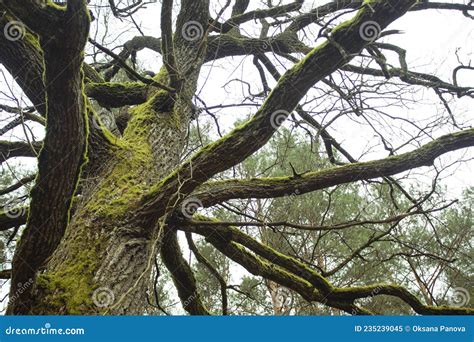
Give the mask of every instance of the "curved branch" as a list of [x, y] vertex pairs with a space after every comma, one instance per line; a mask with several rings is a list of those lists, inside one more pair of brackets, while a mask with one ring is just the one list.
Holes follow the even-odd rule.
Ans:
[[297, 192], [301, 194], [355, 181], [366, 180], [393, 175], [419, 167], [432, 165], [435, 159], [446, 153], [460, 149], [474, 146], [474, 129], [468, 129], [459, 132], [446, 135], [434, 140], [415, 150], [400, 155], [373, 161], [355, 163], [313, 172], [306, 173], [297, 178], [291, 177], [281, 177], [261, 179], [221, 181], [205, 184], [194, 193], [192, 197], [196, 197], [207, 207], [232, 199], [282, 197]]
[[[26, 228], [17, 246], [13, 260], [12, 284], [10, 292], [13, 296], [18, 290], [18, 285], [35, 278], [36, 272], [52, 254], [58, 245], [68, 224], [72, 200], [85, 158], [87, 142], [87, 111], [86, 100], [83, 93], [83, 51], [89, 31], [90, 19], [86, 1], [69, 1], [63, 19], [52, 33], [43, 35], [40, 40], [44, 61], [44, 82], [46, 91], [47, 115], [47, 128], [42, 148], [38, 160], [38, 175], [36, 184], [31, 193], [30, 209]], [[9, 305], [7, 311], [11, 314], [26, 314], [31, 306], [32, 297], [30, 288]]]
[[187, 311], [192, 315], [208, 315], [210, 314], [203, 304], [198, 293], [195, 278], [192, 270], [186, 260], [183, 258], [177, 237], [176, 230], [168, 226], [165, 226], [162, 239], [161, 256], [164, 264], [170, 273], [178, 293], [179, 297], [184, 308]]
[[[301, 262], [287, 255], [278, 252], [262, 244], [234, 227], [226, 226], [211, 227], [184, 223], [178, 228], [205, 236], [207, 241], [228, 257], [241, 265], [253, 274], [265, 277], [291, 289], [297, 292], [308, 301], [316, 301], [345, 311], [352, 314], [371, 314], [355, 306], [354, 301], [361, 298], [368, 298], [379, 295], [390, 295], [401, 299], [419, 314], [460, 315], [469, 315], [474, 313], [474, 309], [441, 306], [439, 307], [424, 305], [419, 299], [404, 288], [398, 285], [384, 284], [361, 287], [343, 288], [335, 287], [319, 274]], [[256, 257], [244, 249], [249, 249], [258, 255]]]
[[152, 79], [147, 78], [141, 75], [131, 68], [128, 64], [112, 51], [101, 45], [93, 40], [94, 39], [89, 38], [89, 42], [95, 46], [108, 55], [114, 58], [122, 68], [123, 68], [137, 79], [145, 84], [154, 86], [160, 89], [165, 90], [169, 92], [174, 92], [175, 90], [167, 86]]
[[340, 288], [335, 291], [331, 294], [330, 298], [334, 297], [340, 300], [354, 300], [362, 298], [367, 298], [379, 295], [387, 295], [396, 297], [400, 299], [410, 306], [416, 313], [423, 315], [470, 315], [474, 314], [474, 309], [470, 308], [441, 306], [432, 306], [423, 304], [417, 297], [401, 286], [395, 285], [379, 284], [381, 285], [373, 285], [364, 287]]

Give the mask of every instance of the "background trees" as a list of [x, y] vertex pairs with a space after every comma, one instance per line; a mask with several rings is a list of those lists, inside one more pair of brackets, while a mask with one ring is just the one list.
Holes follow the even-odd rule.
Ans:
[[[15, 207], [5, 205], [0, 220], [4, 240], [16, 236], [14, 256], [2, 246], [5, 260], [2, 275], [10, 289], [9, 314], [87, 314], [101, 312], [113, 314], [178, 313], [180, 305], [190, 314], [386, 314], [470, 314], [470, 291], [472, 283], [472, 189], [466, 184], [464, 194], [445, 187], [455, 184], [451, 172], [471, 159], [465, 148], [474, 146], [474, 135], [468, 110], [472, 101], [470, 44], [441, 54], [447, 63], [439, 68], [414, 62], [405, 48], [420, 30], [409, 23], [414, 20], [430, 21], [454, 15], [467, 26], [472, 23], [472, 3], [396, 1], [340, 1], [318, 4], [311, 2], [188, 1], [151, 3], [124, 1], [70, 1], [66, 3], [3, 0], [1, 11], [0, 61], [3, 65], [2, 110], [6, 114], [0, 146], [5, 198], [14, 197]], [[16, 157], [38, 158], [33, 174], [11, 176]], [[33, 186], [28, 198], [16, 191], [26, 184]]]

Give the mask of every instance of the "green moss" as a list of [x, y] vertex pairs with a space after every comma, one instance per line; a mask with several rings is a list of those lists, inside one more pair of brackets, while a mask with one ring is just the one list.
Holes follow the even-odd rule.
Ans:
[[173, 111], [174, 103], [175, 102], [174, 97], [168, 92], [163, 90], [159, 90], [155, 95], [151, 97], [149, 101], [149, 105], [157, 112], [162, 113], [170, 113]]
[[42, 54], [42, 49], [40, 45], [38, 37], [34, 34], [30, 33], [29, 29], [28, 31], [27, 29], [23, 38], [26, 41], [32, 45]]
[[[246, 252], [246, 250], [241, 244], [241, 243], [258, 255], [257, 256], [261, 263], [267, 265], [272, 268], [277, 267], [279, 271], [283, 272], [290, 278], [294, 277], [299, 282], [304, 278], [305, 283], [310, 284], [309, 278], [322, 292], [331, 292], [334, 288], [327, 279], [300, 261], [292, 257], [282, 253], [275, 249], [261, 243], [252, 237], [242, 232], [236, 227], [230, 226], [226, 228], [227, 233], [232, 235], [231, 240], [237, 241], [236, 247]], [[219, 222], [219, 220], [196, 214], [192, 218], [197, 221], [214, 222]], [[285, 268], [292, 269], [297, 269], [301, 271], [293, 271], [294, 274], [285, 270]], [[300, 276], [294, 276], [298, 273], [302, 271], [306, 272]], [[220, 232], [219, 235], [224, 237], [224, 233]]]
[[146, 87], [140, 82], [106, 82], [104, 83], [93, 83], [92, 86], [94, 87], [103, 89], [103, 91], [110, 90], [114, 92], [125, 92], [128, 90], [133, 89], [133, 90], [139, 87]]
[[92, 301], [93, 292], [97, 286], [92, 281], [96, 267], [97, 261], [101, 259], [98, 256], [101, 250], [101, 242], [93, 239], [87, 239], [85, 232], [80, 232], [77, 239], [68, 241], [69, 253], [73, 253], [76, 257], [70, 261], [66, 265], [62, 265], [60, 271], [43, 273], [37, 277], [37, 285], [39, 292], [46, 297], [41, 301], [45, 307], [39, 308], [35, 309], [42, 313], [56, 312], [61, 312], [69, 314], [83, 314], [90, 313], [95, 307]]
[[93, 197], [91, 201], [87, 204], [86, 209], [90, 211], [92, 215], [105, 216], [115, 218], [120, 218], [124, 216], [131, 207], [145, 191], [147, 186], [140, 181], [140, 173], [143, 172], [146, 156], [140, 156], [140, 152], [131, 152], [128, 158], [124, 157], [114, 168], [110, 175], [104, 181], [105, 184], [99, 184], [100, 190]]
[[153, 166], [152, 153], [148, 139], [156, 119], [156, 113], [153, 109], [149, 101], [134, 108], [131, 112], [132, 117], [124, 133], [124, 138], [120, 140], [120, 149], [116, 150], [114, 155], [115, 163], [111, 170], [101, 183], [97, 186], [99, 190], [93, 196], [85, 207], [94, 215], [104, 216], [116, 218], [123, 217], [128, 211], [146, 191], [149, 186], [143, 179], [143, 175], [148, 174]]
[[[174, 114], [175, 97], [167, 91], [150, 87], [147, 96], [148, 100], [130, 110], [131, 118], [123, 134], [123, 138], [119, 139], [106, 130], [103, 131], [113, 143], [119, 147], [114, 153], [115, 162], [108, 174], [101, 183], [97, 185], [98, 191], [86, 205], [86, 209], [90, 211], [92, 215], [104, 216], [116, 218], [123, 217], [129, 210], [137, 205], [142, 196], [149, 191], [150, 185], [144, 177], [153, 173], [154, 163], [150, 139], [153, 135], [155, 129], [179, 129], [181, 122], [180, 118]], [[162, 67], [160, 71], [153, 79], [161, 83], [168, 83], [168, 77], [166, 68]], [[127, 88], [127, 83], [121, 83], [117, 86], [122, 91]], [[136, 87], [136, 83], [129, 83], [129, 87]], [[114, 85], [100, 84], [103, 86], [114, 87]]]
[[169, 77], [165, 66], [163, 66], [158, 73], [153, 78], [153, 80], [160, 83], [167, 84], [169, 81]]

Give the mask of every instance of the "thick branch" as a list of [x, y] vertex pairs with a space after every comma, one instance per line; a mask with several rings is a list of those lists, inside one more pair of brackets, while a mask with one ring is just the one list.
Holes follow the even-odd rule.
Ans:
[[137, 82], [135, 83], [87, 83], [85, 89], [87, 95], [97, 101], [102, 107], [109, 108], [119, 108], [128, 105], [137, 105], [145, 102], [147, 98], [148, 85]]
[[177, 237], [176, 230], [169, 227], [165, 227], [162, 241], [161, 256], [163, 262], [171, 274], [173, 281], [178, 292], [179, 297], [183, 305], [184, 309], [192, 315], [208, 315], [210, 314], [203, 304], [198, 293], [195, 278], [192, 270], [189, 265], [183, 257], [182, 254]]
[[244, 198], [262, 198], [279, 197], [294, 193], [296, 189], [301, 194], [342, 184], [392, 175], [419, 167], [432, 165], [435, 159], [446, 153], [467, 147], [474, 146], [474, 128], [443, 136], [413, 151], [396, 156], [368, 162], [354, 163], [347, 165], [304, 174], [297, 178], [291, 177], [284, 177], [261, 179], [220, 181], [205, 185], [194, 194], [206, 207], [231, 199]]
[[[197, 225], [189, 225], [183, 224], [179, 228], [205, 236], [207, 241], [211, 243], [221, 252], [244, 267], [253, 274], [262, 276], [268, 279], [272, 280], [297, 292], [309, 301], [317, 301], [353, 314], [362, 313], [354, 304], [354, 300], [362, 298], [368, 298], [378, 295], [388, 295], [398, 297], [411, 307], [414, 311], [420, 314], [443, 314], [447, 315], [472, 314], [474, 310], [469, 308], [439, 307], [424, 305], [419, 299], [404, 288], [397, 285], [383, 284], [364, 287], [342, 288], [336, 288], [323, 277], [303, 263], [291, 257], [278, 252], [264, 245], [233, 227], [227, 226], [218, 226], [214, 227]], [[249, 249], [258, 255], [255, 256], [246, 251], [242, 246]]]
[[[47, 128], [41, 152], [38, 161], [38, 175], [36, 184], [31, 193], [31, 201], [27, 226], [17, 246], [13, 260], [13, 268], [11, 294], [15, 295], [19, 285], [35, 277], [36, 272], [53, 253], [62, 237], [69, 220], [69, 214], [73, 196], [85, 158], [87, 135], [87, 115], [86, 100], [83, 94], [83, 76], [82, 72], [83, 50], [86, 43], [89, 29], [89, 14], [85, 0], [80, 1], [68, 1], [64, 19], [55, 32], [50, 35], [41, 33], [40, 42], [44, 55], [44, 82], [46, 90]], [[28, 313], [32, 299], [30, 289], [22, 293], [8, 308], [8, 313]]]

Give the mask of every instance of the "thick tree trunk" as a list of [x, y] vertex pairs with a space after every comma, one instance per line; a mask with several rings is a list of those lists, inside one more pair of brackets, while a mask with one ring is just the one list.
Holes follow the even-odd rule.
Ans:
[[[154, 238], [151, 227], [143, 227], [134, 217], [133, 213], [139, 206], [138, 200], [162, 177], [178, 165], [180, 154], [183, 148], [187, 124], [184, 120], [188, 116], [185, 112], [179, 119], [175, 112], [158, 112], [154, 107], [156, 99], [164, 96], [162, 91], [150, 96], [150, 101], [135, 108], [123, 139], [113, 152], [97, 179], [84, 181], [82, 193], [75, 204], [75, 212], [59, 246], [38, 278], [34, 296], [35, 300], [31, 313], [73, 313], [90, 314], [105, 310], [118, 314], [138, 314], [144, 312], [146, 284], [149, 279], [158, 241]], [[109, 296], [106, 303], [100, 303], [100, 296]]]
[[[174, 53], [179, 87], [174, 94], [153, 87], [148, 91], [146, 102], [133, 108], [130, 112], [131, 117], [121, 139], [109, 151], [110, 156], [98, 167], [94, 165], [92, 169], [101, 171], [94, 179], [81, 179], [81, 193], [76, 199], [74, 205], [75, 210], [59, 245], [37, 277], [32, 294], [34, 302], [26, 312], [21, 309], [14, 313], [43, 314], [92, 314], [96, 313], [121, 314], [144, 314], [148, 307], [146, 294], [155, 258], [160, 251], [164, 220], [159, 220], [155, 227], [150, 227], [135, 215], [141, 205], [140, 199], [179, 165], [186, 139], [187, 130], [193, 115], [192, 98], [196, 90], [199, 71], [204, 60], [206, 41], [184, 39], [178, 30], [174, 40]], [[207, 5], [205, 1], [199, 4], [191, 3], [187, 5], [189, 11], [178, 15], [178, 27], [197, 19], [204, 23], [208, 21]], [[154, 80], [162, 84], [168, 84], [170, 79], [164, 66]], [[168, 249], [161, 252], [164, 258], [174, 253], [179, 257], [181, 251]], [[196, 55], [196, 50], [202, 50], [201, 54]], [[205, 310], [198, 303], [197, 308]], [[192, 303], [200, 302], [192, 299]]]

